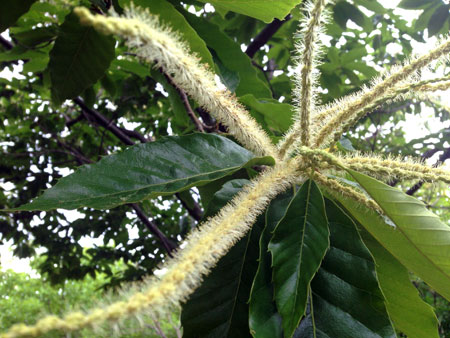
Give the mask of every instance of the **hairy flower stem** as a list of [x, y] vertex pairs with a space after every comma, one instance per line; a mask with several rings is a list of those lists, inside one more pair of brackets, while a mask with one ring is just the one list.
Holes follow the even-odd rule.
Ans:
[[315, 95], [314, 90], [317, 75], [312, 74], [317, 65], [317, 56], [320, 45], [318, 39], [321, 27], [322, 13], [325, 7], [326, 0], [316, 0], [313, 7], [312, 4], [306, 5], [313, 8], [309, 9], [309, 18], [306, 23], [304, 31], [300, 31], [303, 36], [303, 43], [298, 42], [296, 45], [300, 60], [299, 64], [300, 72], [295, 74], [295, 80], [296, 86], [294, 90], [294, 96], [297, 103], [297, 120], [282, 142], [278, 146], [281, 158], [283, 158], [292, 144], [299, 138], [302, 145], [309, 146], [310, 140], [310, 113], [314, 106]]
[[92, 15], [87, 8], [77, 7], [74, 11], [80, 17], [80, 21], [83, 25], [92, 26], [97, 30], [108, 35], [115, 34], [127, 39], [128, 46], [136, 49], [137, 55], [147, 61], [155, 63], [155, 67], [163, 69], [173, 80], [177, 87], [181, 88], [229, 129], [230, 133], [240, 142], [257, 155], [269, 155], [278, 159], [277, 150], [263, 130], [228, 90], [219, 89], [215, 82], [214, 76], [204, 65], [200, 63], [197, 57], [190, 55], [188, 46], [175, 34], [166, 28], [162, 28], [157, 18], [151, 15], [146, 11], [132, 8], [125, 11], [126, 17], [107, 17], [100, 15]]
[[355, 157], [340, 159], [345, 167], [364, 173], [365, 173], [377, 178], [386, 180], [395, 179], [401, 179], [405, 180], [410, 179], [418, 179], [425, 182], [438, 181], [450, 183], [450, 172], [442, 169], [430, 167], [420, 163], [401, 161], [388, 158], [389, 159], [382, 159], [371, 157], [355, 156]]
[[352, 199], [361, 205], [373, 210], [377, 212], [382, 215], [384, 214], [383, 211], [376, 202], [368, 197], [364, 194], [352, 188], [341, 183], [337, 180], [326, 176], [316, 171], [314, 178], [318, 184], [324, 186], [332, 195], [339, 194], [345, 197]]
[[355, 116], [366, 107], [373, 104], [377, 100], [381, 100], [394, 88], [396, 84], [412, 75], [418, 70], [426, 66], [435, 60], [447, 55], [450, 51], [450, 40], [449, 39], [427, 54], [420, 57], [414, 60], [400, 69], [399, 71], [395, 72], [379, 83], [374, 86], [373, 88], [351, 102], [344, 104], [325, 125], [319, 132], [315, 140], [314, 147], [325, 147], [332, 140], [338, 139], [342, 135], [343, 131], [342, 126], [348, 126], [349, 122], [355, 124]]
[[[440, 90], [445, 90], [450, 88], [450, 82], [445, 78], [440, 83], [438, 79], [424, 80], [416, 83], [404, 85], [398, 87], [371, 103], [355, 114], [344, 123], [338, 127], [338, 131], [334, 135], [334, 139], [331, 140], [329, 147], [333, 147], [336, 142], [340, 139], [342, 135], [346, 132], [362, 118], [387, 102], [392, 101], [401, 96], [410, 93], [410, 92], [418, 94], [428, 92], [432, 92]], [[323, 120], [330, 111], [327, 110], [317, 116], [317, 121]]]
[[45, 317], [32, 326], [21, 324], [13, 326], [9, 331], [0, 337], [7, 338], [30, 336], [35, 337], [56, 329], [68, 332], [98, 325], [104, 321], [113, 322], [136, 314], [144, 310], [157, 314], [163, 312], [175, 304], [185, 301], [188, 297], [200, 284], [202, 279], [223, 255], [241, 238], [245, 235], [255, 221], [258, 215], [262, 213], [272, 198], [289, 187], [298, 177], [299, 167], [294, 160], [269, 169], [248, 185], [226, 206], [215, 216], [198, 228], [192, 231], [186, 242], [186, 247], [182, 249], [164, 267], [168, 271], [159, 279], [155, 278], [151, 279], [146, 291], [136, 293], [126, 300], [114, 303], [104, 308], [98, 308], [86, 314], [79, 312], [70, 313], [63, 318], [52, 316]]

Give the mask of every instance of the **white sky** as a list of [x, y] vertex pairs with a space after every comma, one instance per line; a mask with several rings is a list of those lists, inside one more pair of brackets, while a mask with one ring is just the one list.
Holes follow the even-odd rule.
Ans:
[[[403, 128], [406, 133], [406, 137], [407, 141], [425, 136], [431, 132], [436, 132], [442, 129], [443, 125], [434, 115], [432, 108], [425, 108], [420, 116], [414, 115], [408, 116], [407, 121], [403, 123]], [[13, 256], [11, 250], [12, 240], [4, 245], [0, 245], [0, 269], [11, 269], [18, 272], [25, 272], [30, 273], [34, 276], [37, 276], [36, 272], [31, 269], [29, 265], [29, 259], [19, 259]], [[0, 77], [10, 79], [13, 77], [24, 79], [20, 74], [21, 66], [14, 66], [14, 71], [12, 72], [5, 68], [0, 74]], [[417, 11], [405, 10], [397, 8], [395, 12], [406, 19], [411, 20], [417, 17], [422, 11]], [[436, 39], [430, 39], [426, 44], [422, 44], [412, 41], [414, 50], [420, 51], [427, 50], [436, 44]], [[64, 211], [62, 210], [69, 221], [73, 221], [84, 216], [84, 215], [76, 211]], [[378, 0], [386, 8], [396, 8], [400, 0]], [[91, 246], [95, 243], [102, 245], [103, 241], [98, 239], [94, 241], [89, 238], [83, 238], [82, 241], [84, 246]], [[394, 53], [399, 50], [399, 46], [391, 43], [388, 47], [388, 52]], [[441, 95], [449, 107], [450, 105], [450, 95]], [[12, 187], [6, 183], [1, 186], [9, 190]], [[424, 120], [428, 121], [429, 129], [425, 128]], [[5, 32], [1, 35], [8, 39], [9, 35]], [[212, 7], [208, 5], [207, 10], [210, 11]], [[445, 127], [450, 127], [450, 121]], [[130, 227], [130, 231], [135, 232]]]

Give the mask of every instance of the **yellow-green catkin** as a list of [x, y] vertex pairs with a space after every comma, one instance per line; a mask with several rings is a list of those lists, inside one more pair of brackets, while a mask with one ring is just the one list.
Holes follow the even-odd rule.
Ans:
[[424, 164], [419, 161], [409, 160], [410, 161], [391, 158], [384, 159], [375, 157], [359, 156], [358, 155], [347, 158], [340, 159], [344, 166], [357, 171], [368, 174], [382, 180], [400, 179], [404, 180], [411, 179], [417, 179], [429, 182], [438, 181], [450, 183], [450, 172], [444, 169], [431, 167]]
[[291, 145], [299, 140], [303, 146], [309, 146], [310, 140], [309, 130], [310, 122], [310, 111], [315, 107], [317, 80], [318, 75], [316, 71], [318, 64], [318, 60], [321, 49], [321, 46], [319, 37], [322, 32], [322, 26], [325, 16], [323, 12], [326, 4], [326, 0], [317, 0], [313, 3], [309, 1], [306, 5], [308, 15], [300, 23], [302, 27], [298, 33], [302, 36], [302, 40], [295, 43], [299, 61], [297, 66], [299, 69], [295, 75], [295, 87], [293, 94], [296, 105], [295, 121], [293, 125], [282, 142], [279, 144], [280, 156], [284, 157]]
[[162, 28], [157, 18], [146, 11], [140, 9], [130, 8], [125, 11], [125, 17], [107, 17], [100, 15], [92, 15], [87, 8], [75, 8], [75, 12], [80, 18], [80, 22], [85, 25], [92, 26], [97, 30], [105, 34], [116, 34], [126, 39], [129, 47], [135, 49], [138, 56], [152, 63], [172, 77], [174, 83], [180, 88], [184, 90], [203, 107], [228, 128], [230, 133], [240, 142], [257, 155], [269, 155], [277, 159], [277, 149], [271, 142], [269, 137], [229, 91], [225, 89], [220, 89], [216, 84], [214, 76], [204, 65], [200, 63], [198, 58], [189, 54], [189, 48], [176, 34], [166, 28]]
[[300, 155], [295, 157], [295, 159], [299, 164], [299, 165], [307, 159], [312, 163], [318, 168], [326, 168], [330, 166], [340, 169], [344, 168], [343, 163], [339, 159], [339, 158], [327, 151], [322, 149], [314, 149], [302, 146], [297, 149], [296, 153]]
[[333, 194], [339, 194], [345, 197], [353, 199], [361, 205], [369, 208], [379, 213], [379, 214], [383, 214], [382, 210], [376, 202], [368, 197], [364, 194], [356, 190], [349, 186], [344, 185], [337, 180], [326, 176], [318, 172], [314, 172], [314, 178], [318, 184], [323, 186], [327, 188]]
[[[397, 100], [415, 97], [421, 97], [435, 91], [450, 89], [450, 82], [447, 75], [446, 77], [424, 80], [416, 82], [408, 82], [402, 83], [389, 91], [383, 96], [374, 101], [355, 114], [340, 127], [342, 134], [346, 132], [361, 118], [372, 112], [377, 108], [384, 104]], [[323, 108], [314, 117], [311, 128], [312, 132], [316, 131], [325, 125], [328, 120], [333, 117], [336, 112], [342, 110], [342, 106], [348, 105], [348, 103], [352, 101], [351, 97], [356, 97], [357, 95], [344, 98], [339, 100], [334, 103]], [[341, 136], [338, 132], [331, 141], [336, 143], [340, 138]], [[313, 136], [313, 143], [315, 142], [314, 135]], [[429, 99], [429, 96], [425, 96]]]
[[151, 279], [146, 291], [133, 294], [129, 299], [114, 303], [104, 308], [96, 309], [86, 314], [79, 312], [72, 313], [63, 318], [48, 316], [38, 321], [35, 325], [27, 326], [23, 324], [16, 325], [0, 337], [7, 338], [30, 336], [35, 337], [56, 329], [68, 332], [98, 325], [105, 321], [114, 323], [121, 319], [135, 315], [139, 312], [146, 310], [157, 314], [163, 312], [170, 306], [185, 301], [188, 297], [200, 284], [202, 279], [223, 255], [241, 238], [246, 234], [258, 216], [266, 207], [272, 198], [289, 187], [296, 179], [298, 175], [298, 165], [293, 160], [269, 169], [248, 185], [226, 206], [214, 217], [196, 229], [188, 236], [185, 247], [163, 266], [167, 271], [160, 279], [155, 278]]
[[397, 84], [411, 76], [417, 71], [428, 65], [433, 61], [442, 57], [447, 57], [450, 51], [450, 38], [428, 53], [412, 61], [388, 76], [369, 90], [365, 91], [362, 95], [354, 97], [354, 100], [342, 100], [335, 106], [329, 107], [329, 110], [333, 112], [333, 116], [329, 120], [319, 131], [315, 139], [314, 147], [326, 147], [330, 141], [339, 138], [347, 127], [347, 121], [351, 120], [354, 124], [353, 116], [374, 102], [382, 98], [393, 89]]

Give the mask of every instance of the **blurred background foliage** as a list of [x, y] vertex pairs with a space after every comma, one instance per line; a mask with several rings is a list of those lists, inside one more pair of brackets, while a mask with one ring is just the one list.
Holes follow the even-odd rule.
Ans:
[[[227, 131], [171, 83], [170, 79], [149, 65], [141, 63], [121, 42], [81, 26], [71, 11], [76, 4], [86, 6], [101, 14], [112, 8], [120, 14], [128, 0], [64, 0], [43, 1], [22, 0], [12, 2], [0, 1], [0, 31], [7, 30], [0, 39], [0, 71], [15, 71], [12, 79], [0, 78], [0, 208], [12, 208], [30, 201], [59, 179], [83, 164], [95, 162], [134, 143], [151, 141], [167, 135], [183, 135], [197, 131], [223, 133]], [[190, 229], [198, 224], [209, 198], [227, 180], [221, 180], [197, 190], [104, 211], [84, 209], [75, 214], [60, 211], [0, 214], [0, 241], [12, 244], [15, 256], [23, 258], [39, 255], [34, 266], [44, 279], [56, 287], [9, 272], [1, 272], [3, 293], [16, 298], [25, 291], [16, 289], [12, 285], [25, 285], [30, 295], [39, 289], [38, 296], [13, 314], [2, 313], [2, 327], [9, 326], [13, 318], [27, 322], [19, 313], [34, 313], [44, 307], [46, 311], [57, 313], [62, 305], [56, 300], [59, 290], [64, 290], [69, 303], [88, 302], [97, 288], [141, 279], [155, 269], [168, 250], [175, 248]], [[269, 23], [228, 9], [218, 4], [216, 8], [196, 0], [141, 0], [134, 3], [151, 9], [167, 25], [179, 31], [190, 47], [219, 77], [222, 83], [233, 92], [275, 141], [286, 131], [291, 122], [291, 77], [294, 70], [293, 59], [294, 40], [299, 22], [303, 15], [301, 8], [294, 8], [289, 15]], [[450, 32], [449, 3], [441, 0], [402, 0], [398, 6], [420, 14], [411, 22], [374, 0], [335, 1], [329, 7], [330, 13], [320, 78], [320, 102], [325, 103], [358, 90], [380, 71], [408, 58], [417, 44]], [[410, 99], [379, 107], [375, 113], [364, 119], [340, 141], [342, 149], [421, 157], [434, 163], [450, 158], [449, 140], [449, 108], [431, 98], [420, 100]], [[419, 182], [390, 183], [421, 199], [444, 220], [450, 220], [448, 187], [435, 184], [423, 185]], [[418, 280], [417, 285], [426, 300], [437, 308], [443, 334], [449, 330], [448, 304]], [[410, 120], [422, 124], [423, 134], [413, 138], [405, 127]], [[449, 64], [439, 64], [434, 66], [440, 74], [449, 75]], [[10, 308], [4, 297], [2, 309]], [[161, 232], [157, 237], [155, 227]]]

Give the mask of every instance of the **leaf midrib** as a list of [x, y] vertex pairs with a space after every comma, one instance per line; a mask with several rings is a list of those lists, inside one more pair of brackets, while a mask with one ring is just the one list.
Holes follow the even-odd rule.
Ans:
[[233, 318], [236, 307], [237, 301], [237, 299], [241, 285], [242, 281], [242, 276], [244, 268], [246, 256], [247, 256], [248, 249], [250, 242], [253, 229], [253, 226], [252, 229], [248, 234], [248, 239], [246, 244], [245, 251], [242, 261], [241, 267], [239, 273], [238, 279], [238, 283], [235, 294], [233, 298], [233, 304], [232, 311], [231, 311], [229, 319], [227, 321], [227, 337], [229, 332], [231, 328], [231, 322]]
[[311, 184], [311, 179], [308, 183], [308, 188], [306, 201], [305, 216], [304, 215], [303, 229], [300, 248], [300, 254], [298, 267], [297, 272], [298, 270], [298, 275], [296, 280], [295, 291], [295, 301], [293, 310], [294, 312], [297, 307], [298, 293], [298, 287], [300, 279], [300, 272], [302, 264], [302, 259], [305, 235], [308, 216], [310, 196]]

